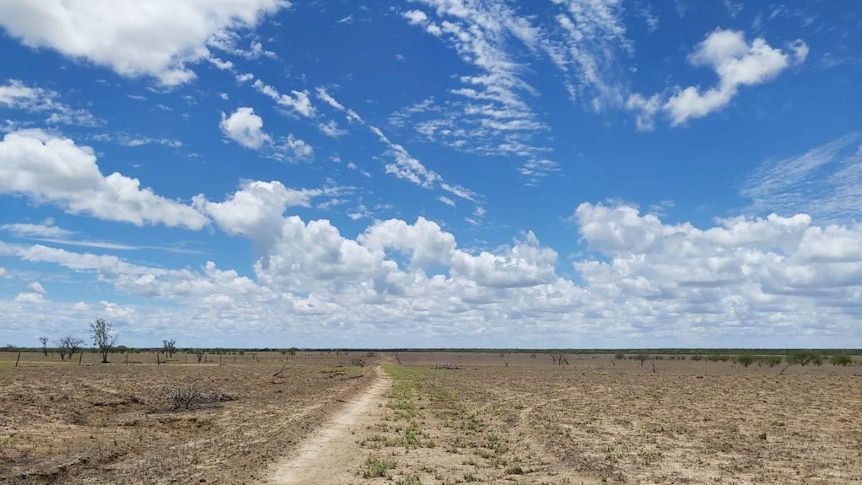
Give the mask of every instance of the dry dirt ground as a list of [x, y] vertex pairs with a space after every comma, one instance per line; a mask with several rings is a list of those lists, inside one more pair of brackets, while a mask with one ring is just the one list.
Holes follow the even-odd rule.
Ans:
[[[601, 355], [567, 355], [565, 366], [546, 353], [410, 352], [367, 359], [382, 366], [354, 367], [354, 356], [317, 353], [249, 357], [221, 356], [222, 364], [185, 364], [183, 359], [171, 364], [49, 365], [30, 355], [17, 369], [0, 359], [0, 481], [15, 483], [329, 483], [352, 484], [391, 483], [396, 485], [474, 483], [569, 484], [618, 483], [669, 484], [711, 484], [862, 483], [862, 366], [741, 366], [726, 362], [655, 360], [644, 363]], [[208, 399], [190, 410], [170, 411], [160, 390], [168, 383], [197, 383]], [[273, 376], [287, 360], [289, 366], [280, 378]]]
[[805, 366], [743, 367], [726, 362], [650, 361], [643, 366], [637, 361], [617, 360], [607, 355], [568, 356], [569, 365], [554, 366], [549, 354], [474, 355], [449, 353], [398, 356], [404, 365], [386, 368], [395, 378], [394, 391], [407, 386], [409, 398], [390, 396], [390, 416], [364, 439], [372, 463], [389, 460], [382, 475], [399, 483], [575, 483], [712, 484], [862, 483], [862, 367]]
[[[111, 356], [112, 364], [100, 365], [89, 352], [78, 367], [78, 356], [61, 364], [56, 356], [24, 355], [17, 368], [13, 367], [15, 355], [0, 355], [0, 483], [20, 484], [67, 483], [71, 484], [248, 483], [266, 477], [267, 464], [279, 461], [374, 378], [368, 370], [351, 365], [351, 356], [302, 353], [294, 357], [279, 354], [207, 356], [208, 364], [198, 364], [195, 356], [175, 355], [170, 364], [156, 365], [154, 354], [130, 354], [130, 364], [124, 364], [125, 356]], [[204, 397], [189, 410], [174, 410], [163, 389], [181, 389], [190, 386], [200, 389]], [[287, 361], [287, 366], [279, 376], [275, 375]]]

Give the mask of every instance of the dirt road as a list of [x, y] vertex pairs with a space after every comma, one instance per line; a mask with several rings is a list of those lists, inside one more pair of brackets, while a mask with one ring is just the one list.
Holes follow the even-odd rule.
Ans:
[[377, 377], [367, 390], [357, 396], [317, 431], [301, 443], [297, 450], [280, 463], [274, 466], [272, 474], [264, 483], [271, 485], [335, 483], [341, 484], [360, 483], [361, 479], [357, 475], [365, 455], [363, 450], [357, 442], [363, 435], [363, 431], [377, 422], [384, 416], [386, 395], [391, 386], [391, 379], [379, 368], [375, 369]]

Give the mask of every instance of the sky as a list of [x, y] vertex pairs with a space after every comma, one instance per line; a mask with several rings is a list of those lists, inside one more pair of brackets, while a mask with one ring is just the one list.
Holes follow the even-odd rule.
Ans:
[[730, 0], [419, 0], [403, 2], [244, 0], [5, 0], [0, 9], [0, 345], [39, 346], [38, 337], [88, 336], [88, 324], [100, 317], [112, 322], [118, 345], [157, 346], [170, 337], [181, 347], [474, 347], [529, 348], [760, 347], [862, 347], [862, 6], [854, 2], [749, 2]]

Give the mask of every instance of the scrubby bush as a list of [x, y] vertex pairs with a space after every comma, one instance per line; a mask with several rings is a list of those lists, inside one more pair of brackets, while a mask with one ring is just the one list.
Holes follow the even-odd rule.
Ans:
[[852, 365], [853, 361], [851, 357], [847, 354], [843, 353], [837, 353], [830, 356], [829, 362], [834, 366], [843, 366]]
[[626, 357], [625, 353], [619, 352], [614, 355], [614, 358], [618, 360], [622, 360]]
[[736, 357], [736, 361], [745, 367], [749, 367], [751, 364], [755, 362], [755, 358], [753, 355], [749, 354], [741, 354]]
[[700, 361], [704, 358], [702, 356], [698, 354], [695, 354], [691, 356], [691, 360], [694, 361]]

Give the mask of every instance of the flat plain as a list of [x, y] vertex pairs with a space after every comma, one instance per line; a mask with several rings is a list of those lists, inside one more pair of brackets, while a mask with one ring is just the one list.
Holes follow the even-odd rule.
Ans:
[[[529, 352], [408, 352], [376, 354], [302, 351], [293, 356], [278, 353], [208, 356], [205, 364], [178, 354], [167, 364], [157, 365], [152, 353], [112, 357], [113, 364], [102, 365], [88, 354], [82, 364], [27, 353], [15, 369], [13, 353], [0, 356], [0, 481], [16, 483], [301, 483], [291, 471], [299, 458], [313, 462], [315, 453], [328, 454], [325, 466], [338, 483], [451, 484], [455, 483], [588, 484], [596, 483], [709, 484], [861, 483], [862, 465], [862, 368], [857, 361], [849, 366], [752, 365], [655, 355], [645, 362], [602, 354]], [[194, 385], [203, 397], [189, 409], [173, 409], [165, 394], [168, 389]], [[331, 460], [333, 449], [344, 458]]]

